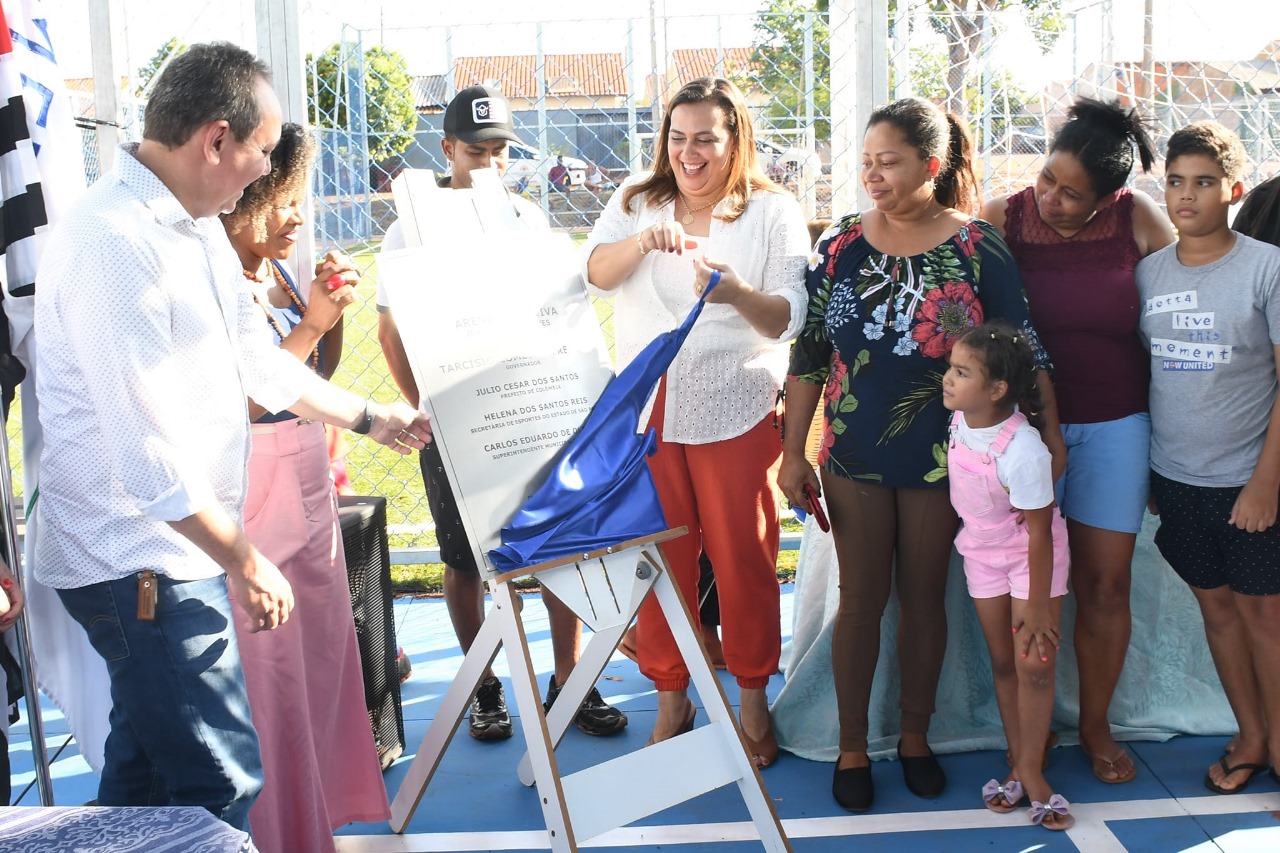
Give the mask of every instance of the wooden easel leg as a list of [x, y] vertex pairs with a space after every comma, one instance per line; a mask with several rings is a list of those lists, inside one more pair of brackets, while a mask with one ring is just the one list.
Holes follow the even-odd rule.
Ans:
[[654, 592], [690, 674], [691, 684], [698, 692], [710, 722], [724, 733], [728, 743], [728, 754], [737, 770], [737, 785], [766, 850], [779, 853], [792, 850], [759, 772], [750, 756], [736, 716], [694, 630], [691, 613], [665, 568], [654, 583]]
[[518, 608], [513, 614], [510, 608], [501, 609], [495, 605], [488, 613], [457, 674], [444, 694], [440, 707], [423, 738], [392, 804], [390, 826], [395, 833], [404, 832], [454, 735], [472, 697], [495, 658], [503, 636], [503, 623], [512, 619], [519, 620]]
[[496, 584], [492, 591], [495, 609], [516, 616], [500, 620], [503, 644], [505, 649], [522, 730], [526, 739], [527, 752], [537, 784], [537, 789], [552, 851], [576, 851], [577, 847], [554, 753], [554, 745], [549, 732], [538, 685], [515, 595], [509, 581]]
[[[631, 623], [657, 575], [657, 570], [651, 570], [633, 590], [633, 596], [617, 625], [593, 632], [570, 676], [562, 687], [556, 704], [547, 715], [546, 720], [553, 750], [558, 746], [586, 695], [597, 683], [627, 628]], [[526, 786], [535, 784], [530, 755], [527, 751], [522, 758], [518, 770], [519, 780]]]

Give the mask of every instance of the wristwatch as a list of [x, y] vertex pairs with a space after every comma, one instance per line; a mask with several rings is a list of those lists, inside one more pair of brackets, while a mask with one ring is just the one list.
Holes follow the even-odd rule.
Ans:
[[360, 435], [367, 435], [372, 428], [374, 417], [370, 411], [368, 402], [366, 401], [363, 415], [355, 426], [351, 427], [351, 431]]

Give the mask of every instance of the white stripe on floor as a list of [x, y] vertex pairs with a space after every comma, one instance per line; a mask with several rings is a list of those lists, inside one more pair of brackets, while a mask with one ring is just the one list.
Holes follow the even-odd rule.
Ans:
[[[1126, 849], [1108, 827], [1106, 822], [1165, 817], [1215, 815], [1280, 811], [1280, 792], [1171, 799], [1139, 800], [1073, 805], [1071, 810], [1077, 821], [1067, 834], [1078, 849], [1096, 853], [1126, 853]], [[984, 809], [865, 815], [783, 820], [784, 829], [791, 839], [974, 829], [1024, 825], [1026, 818], [1023, 808], [1001, 816]], [[512, 831], [508, 832], [418, 833], [399, 835], [351, 835], [336, 837], [338, 853], [386, 853], [550, 849], [545, 831]], [[751, 822], [622, 827], [580, 844], [584, 847], [623, 847], [749, 841], [758, 837]], [[1280, 827], [1266, 829], [1268, 850], [1280, 849]]]

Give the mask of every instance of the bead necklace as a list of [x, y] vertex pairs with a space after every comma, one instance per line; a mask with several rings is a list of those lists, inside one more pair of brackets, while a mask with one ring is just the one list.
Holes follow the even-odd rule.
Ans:
[[680, 192], [680, 198], [683, 204], [686, 209], [686, 213], [681, 220], [684, 225], [692, 225], [695, 220], [694, 214], [709, 207], [712, 207], [720, 201], [718, 198], [712, 201], [697, 207], [691, 207], [685, 197]]
[[[306, 307], [288, 284], [280, 271], [274, 264], [267, 260], [267, 265], [276, 283], [289, 297], [295, 307], [301, 315], [305, 315]], [[270, 305], [265, 302], [259, 292], [254, 291], [254, 300], [264, 311], [270, 324], [282, 342], [288, 335], [275, 316]], [[317, 344], [306, 361], [313, 371], [318, 372], [319, 368], [319, 350]], [[244, 277], [249, 280], [260, 284], [264, 283], [263, 278], [248, 270], [242, 270]]]

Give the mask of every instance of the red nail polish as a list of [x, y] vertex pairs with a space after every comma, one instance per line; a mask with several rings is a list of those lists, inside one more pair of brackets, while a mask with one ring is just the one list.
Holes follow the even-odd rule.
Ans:
[[6, 578], [0, 579], [0, 587], [7, 589], [12, 588], [15, 582], [10, 578]]
[[344, 278], [338, 274], [334, 274], [328, 278], [327, 283], [328, 289], [332, 292], [346, 284]]

